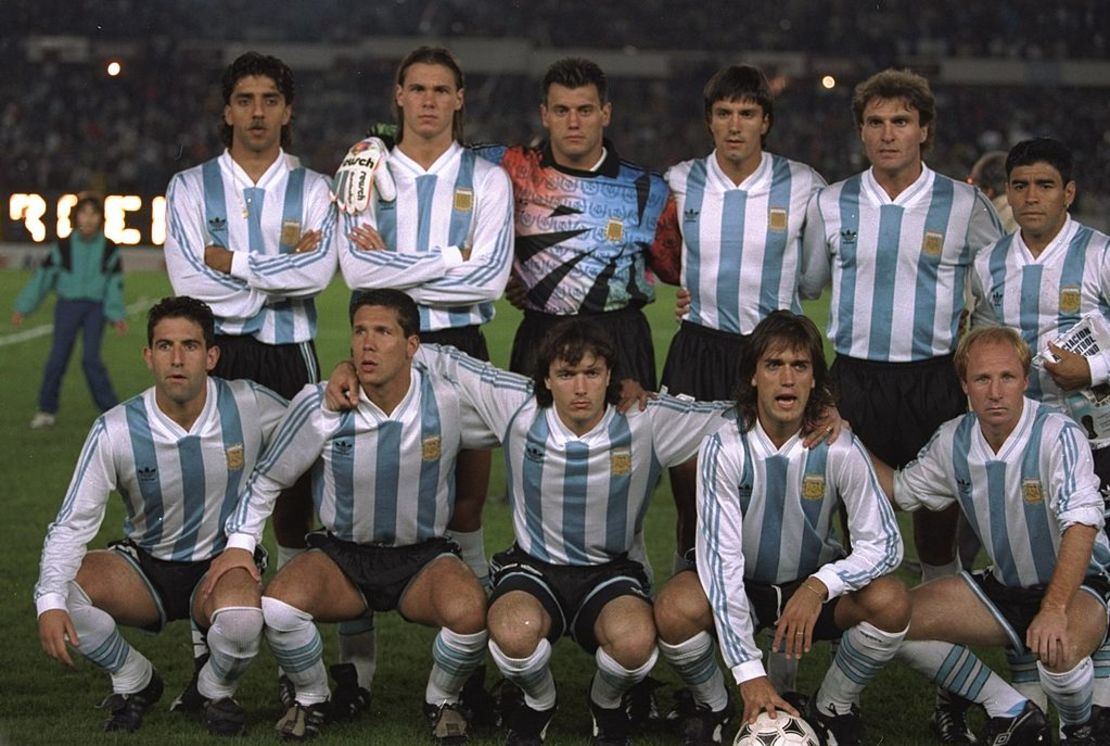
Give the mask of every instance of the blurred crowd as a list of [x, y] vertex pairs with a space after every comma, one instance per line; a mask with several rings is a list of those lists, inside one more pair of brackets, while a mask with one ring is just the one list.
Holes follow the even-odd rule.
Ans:
[[[429, 35], [448, 45], [453, 36], [523, 37], [536, 45], [557, 47], [722, 50], [721, 58], [741, 40], [746, 48], [855, 56], [862, 78], [884, 66], [949, 55], [1043, 60], [1106, 57], [1110, 5], [1094, 0], [1075, 0], [1049, 5], [950, 2], [920, 3], [786, 0], [776, 3], [722, 3], [713, 12], [686, 10], [683, 0], [623, 0], [591, 4], [587, 14], [574, 2], [464, 3], [459, 0], [404, 0], [356, 5], [332, 0], [296, 1], [261, 5], [240, 0], [192, 0], [188, 3], [145, 3], [134, 0], [20, 0], [7, 9], [0, 61], [7, 73], [0, 81], [0, 186], [48, 192], [73, 188], [152, 194], [162, 191], [173, 172], [219, 153], [222, 105], [218, 77], [224, 61], [201, 56], [184, 39], [239, 40], [261, 50], [278, 41], [351, 42], [358, 36]], [[1031, 135], [1052, 135], [1075, 150], [1082, 210], [1110, 213], [1110, 97], [1104, 88], [956, 86], [934, 83], [939, 112], [935, 143], [926, 160], [940, 171], [961, 178], [983, 151], [1003, 147]], [[657, 169], [707, 151], [711, 145], [702, 122], [700, 90], [715, 67], [704, 55], [675, 63], [671, 79], [611, 78], [614, 119], [609, 134], [621, 155]], [[340, 58], [325, 70], [298, 69], [293, 152], [312, 168], [332, 172], [347, 146], [375, 121], [390, 121], [391, 61]], [[842, 79], [832, 91], [820, 87], [815, 74], [808, 78], [778, 77], [783, 84], [767, 149], [810, 163], [832, 182], [861, 169], [863, 161], [850, 111], [851, 79]], [[543, 136], [537, 112], [539, 82], [521, 73], [486, 75], [470, 73], [467, 82], [467, 138], [473, 141], [524, 142]], [[120, 76], [106, 76], [102, 61], [67, 62], [63, 54], [32, 61], [22, 40], [47, 34], [75, 35], [95, 41], [126, 39], [133, 47]]]

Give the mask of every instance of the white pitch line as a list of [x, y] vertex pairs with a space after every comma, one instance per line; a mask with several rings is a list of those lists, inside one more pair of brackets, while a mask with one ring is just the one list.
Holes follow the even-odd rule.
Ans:
[[[54, 328], [52, 323], [33, 327], [17, 332], [0, 336], [0, 347], [6, 346], [34, 339], [51, 334]], [[155, 302], [144, 296], [125, 308], [130, 317], [148, 310]]]

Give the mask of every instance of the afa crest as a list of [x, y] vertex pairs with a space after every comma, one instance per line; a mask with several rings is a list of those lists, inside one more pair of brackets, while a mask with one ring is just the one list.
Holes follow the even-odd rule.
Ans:
[[817, 475], [807, 475], [803, 480], [803, 484], [802, 495], [804, 499], [811, 500], [818, 500], [822, 499], [825, 493], [825, 481], [824, 477]]
[[773, 231], [786, 231], [788, 223], [788, 214], [786, 209], [780, 208], [771, 208], [769, 212], [768, 219], [769, 229]]
[[282, 223], [280, 238], [280, 243], [291, 247], [296, 245], [300, 239], [301, 235], [301, 224], [293, 220], [287, 220]]
[[622, 241], [624, 236], [623, 222], [616, 218], [610, 218], [606, 228], [606, 239], [611, 242], [618, 243]]
[[460, 187], [455, 190], [454, 197], [454, 210], [461, 212], [470, 212], [473, 208], [473, 190]]
[[1043, 502], [1043, 495], [1039, 479], [1027, 479], [1022, 482], [1022, 495], [1024, 503], [1032, 505]]
[[1073, 286], [1065, 286], [1060, 289], [1059, 306], [1061, 312], [1074, 314], [1080, 312], [1081, 293], [1079, 287]]
[[236, 471], [241, 470], [244, 466], [245, 461], [244, 454], [244, 447], [242, 443], [237, 443], [228, 447], [225, 452], [228, 471]]
[[924, 238], [922, 252], [930, 257], [939, 257], [943, 250], [944, 239], [942, 234], [935, 232], [926, 232]]
[[621, 476], [628, 475], [631, 471], [632, 462], [631, 461], [631, 452], [627, 449], [616, 449], [611, 454], [611, 461], [610, 468], [613, 475]]
[[439, 436], [431, 436], [426, 438], [422, 442], [422, 459], [426, 461], [431, 461], [440, 459], [441, 455], [441, 440]]

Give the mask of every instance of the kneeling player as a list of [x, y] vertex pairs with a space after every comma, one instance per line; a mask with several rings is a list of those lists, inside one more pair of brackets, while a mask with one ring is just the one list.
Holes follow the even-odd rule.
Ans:
[[[158, 631], [169, 621], [191, 617], [206, 632], [211, 655], [199, 673], [198, 688], [205, 700], [208, 729], [219, 736], [242, 732], [246, 716], [232, 697], [241, 672], [257, 650], [263, 624], [257, 557], [248, 557], [244, 567], [205, 586], [208, 592], [193, 593], [225, 543], [221, 518], [234, 506], [239, 488], [285, 409], [285, 400], [250, 381], [225, 381], [208, 376], [220, 353], [214, 345], [214, 318], [208, 305], [189, 297], [165, 298], [150, 310], [144, 359], [154, 375], [154, 387], [99, 416], [89, 434], [63, 505], [45, 540], [35, 597], [42, 645], [49, 655], [72, 667], [66, 643], [111, 675], [113, 694], [106, 702], [110, 714], [105, 730], [136, 731], [147, 709], [160, 698], [164, 684], [148, 659], [128, 645], [117, 629], [117, 623]], [[87, 543], [97, 534], [110, 492], [119, 491], [127, 506], [126, 538], [107, 549], [84, 554]]]
[[[715, 623], [724, 658], [740, 687], [745, 721], [753, 722], [761, 710], [798, 712], [778, 694], [767, 678], [753, 637], [758, 628], [775, 626], [772, 648], [797, 659], [810, 650], [814, 639], [842, 639], [834, 660], [807, 715], [835, 736], [837, 744], [857, 744], [860, 736], [859, 696], [863, 688], [894, 655], [910, 620], [907, 591], [890, 575], [902, 558], [902, 544], [892, 510], [881, 492], [866, 453], [852, 435], [806, 450], [801, 434], [831, 402], [820, 333], [810, 320], [786, 311], [776, 311], [756, 326], [741, 366], [737, 390], [738, 422], [729, 422], [704, 441], [699, 454], [696, 546], [697, 572], [679, 572], [659, 591], [655, 611], [661, 650], [692, 692], [694, 706], [685, 711], [684, 737], [689, 744], [717, 743], [733, 709], [723, 679], [714, 661], [711, 632]], [[852, 551], [847, 554], [832, 533], [841, 503], [846, 511]]]
[[430, 376], [422, 364], [412, 362], [419, 346], [417, 309], [412, 299], [398, 290], [378, 289], [357, 294], [351, 304], [352, 354], [358, 381], [358, 405], [351, 411], [337, 412], [326, 409], [323, 384], [306, 386], [293, 400], [274, 437], [275, 445], [260, 463], [228, 523], [229, 547], [212, 571], [246, 566], [279, 493], [311, 467], [319, 495], [318, 511], [325, 530], [308, 535], [310, 550], [284, 565], [265, 590], [262, 601], [267, 638], [276, 659], [295, 687], [295, 701], [276, 726], [282, 738], [312, 738], [325, 722], [329, 692], [322, 656], [322, 640], [313, 621], [340, 622], [362, 618], [367, 611], [397, 610], [406, 620], [440, 628], [433, 649], [433, 666], [425, 691], [424, 710], [440, 743], [465, 741], [469, 724], [457, 701], [465, 680], [482, 661], [486, 649], [485, 594], [473, 572], [459, 558], [459, 548], [445, 536], [452, 515], [454, 462], [460, 446], [483, 447], [485, 442], [471, 442], [469, 432], [485, 432], [468, 426], [460, 398], [450, 383]]
[[[1063, 745], [1085, 746], [1106, 742], [1095, 738], [1092, 713], [1093, 667], [1090, 655], [1103, 644], [1107, 631], [1107, 599], [1110, 595], [1110, 546], [1103, 531], [1103, 503], [1084, 431], [1068, 417], [1025, 396], [1032, 354], [1018, 332], [1004, 327], [982, 327], [962, 339], [955, 355], [956, 370], [973, 412], [944, 423], [915, 460], [893, 475], [883, 463], [876, 464], [886, 489], [903, 510], [941, 510], [957, 503], [994, 564], [989, 570], [933, 580], [912, 590], [912, 616], [908, 639], [1010, 647], [1016, 654], [1035, 653], [1040, 683], [1059, 715]], [[1016, 699], [1006, 717], [991, 717], [987, 740], [991, 743], [1039, 743], [1044, 722], [1035, 705]], [[926, 674], [930, 669], [962, 674], [962, 668], [930, 650], [928, 643], [907, 643], [901, 655]]]

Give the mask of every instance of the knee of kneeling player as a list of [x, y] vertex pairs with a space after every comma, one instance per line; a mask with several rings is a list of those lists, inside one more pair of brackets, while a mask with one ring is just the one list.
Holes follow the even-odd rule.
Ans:
[[665, 586], [656, 599], [653, 609], [654, 620], [658, 633], [658, 637], [669, 644], [678, 644], [707, 629], [712, 623], [710, 610], [702, 598]]
[[633, 628], [622, 634], [615, 637], [602, 646], [606, 653], [623, 667], [630, 670], [639, 668], [648, 662], [656, 652], [656, 641], [655, 630], [649, 626]]
[[879, 629], [888, 632], [899, 632], [906, 629], [909, 623], [912, 610], [908, 591], [901, 582], [889, 575], [873, 581], [867, 588], [862, 600], [867, 614], [866, 620]]

